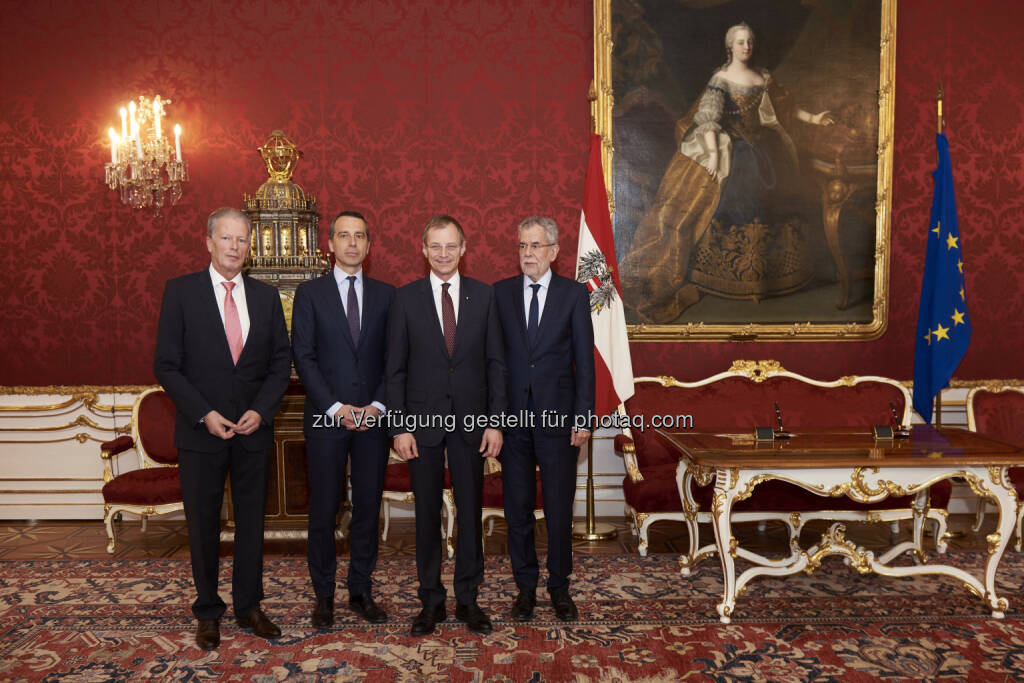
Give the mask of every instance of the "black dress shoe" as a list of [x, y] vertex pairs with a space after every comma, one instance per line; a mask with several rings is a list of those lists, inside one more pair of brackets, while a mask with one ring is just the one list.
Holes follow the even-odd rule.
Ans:
[[550, 592], [551, 602], [556, 616], [563, 621], [576, 621], [579, 617], [577, 608], [569, 594], [568, 590], [563, 589]]
[[216, 649], [220, 643], [219, 619], [199, 619], [197, 627], [195, 637], [196, 644], [200, 649], [208, 651]]
[[468, 629], [472, 632], [483, 635], [491, 634], [492, 628], [492, 624], [490, 620], [477, 604], [477, 602], [466, 604], [457, 604], [455, 615], [458, 620], [466, 623]]
[[431, 606], [425, 606], [412, 621], [411, 636], [424, 636], [433, 632], [437, 623], [444, 622], [447, 617], [444, 603]]
[[255, 635], [267, 639], [274, 639], [281, 636], [281, 631], [262, 611], [258, 606], [245, 615], [237, 617], [237, 622], [239, 627], [245, 629], [251, 629]]
[[383, 623], [387, 621], [387, 614], [375, 602], [371, 594], [365, 593], [366, 594], [350, 596], [349, 603], [349, 607], [357, 614], [370, 623]]
[[536, 605], [536, 590], [521, 588], [519, 593], [514, 602], [511, 613], [511, 618], [516, 621], [521, 622], [530, 621], [533, 617], [534, 609]]
[[333, 625], [334, 621], [334, 600], [332, 596], [325, 598], [318, 598], [314, 609], [311, 616], [312, 626], [317, 629], [325, 629]]

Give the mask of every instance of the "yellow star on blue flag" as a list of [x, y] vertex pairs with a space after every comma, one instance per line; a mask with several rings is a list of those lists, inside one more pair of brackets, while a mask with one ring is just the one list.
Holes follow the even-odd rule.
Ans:
[[937, 135], [938, 165], [933, 173], [934, 193], [927, 237], [927, 248], [918, 319], [914, 367], [913, 406], [926, 422], [931, 423], [934, 396], [946, 386], [967, 350], [972, 330], [967, 308], [963, 270], [963, 256], [958, 226], [954, 188], [948, 141], [943, 132]]

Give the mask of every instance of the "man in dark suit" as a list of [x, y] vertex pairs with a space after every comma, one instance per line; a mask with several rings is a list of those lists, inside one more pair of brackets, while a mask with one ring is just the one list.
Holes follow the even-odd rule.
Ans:
[[230, 471], [236, 530], [232, 583], [233, 608], [239, 626], [267, 639], [280, 636], [280, 630], [262, 611], [262, 548], [269, 462], [273, 439], [273, 422], [290, 375], [289, 339], [277, 289], [240, 274], [249, 248], [250, 224], [247, 216], [234, 208], [220, 208], [209, 215], [206, 243], [212, 259], [208, 269], [169, 280], [162, 299], [153, 372], [176, 406], [175, 443], [179, 453], [179, 473], [188, 528], [193, 577], [198, 596], [191, 607], [197, 619], [196, 644], [207, 651], [219, 646], [219, 620], [226, 608], [218, 593], [218, 558], [221, 510], [226, 477]]
[[466, 249], [464, 230], [454, 218], [442, 215], [431, 218], [423, 231], [423, 253], [430, 265], [429, 276], [397, 289], [390, 313], [386, 374], [388, 410], [395, 411], [391, 427], [395, 451], [408, 462], [415, 501], [416, 557], [420, 597], [423, 607], [412, 623], [411, 634], [417, 637], [432, 633], [437, 623], [446, 620], [446, 591], [441, 582], [441, 505], [446, 451], [457, 511], [458, 532], [454, 584], [457, 605], [455, 615], [473, 632], [485, 634], [492, 630], [491, 621], [477, 604], [478, 588], [484, 576], [481, 524], [483, 458], [499, 454], [503, 435], [488, 420], [499, 420], [506, 407], [506, 373], [502, 338], [491, 286], [459, 275], [458, 264]]
[[370, 623], [383, 623], [388, 617], [372, 598], [372, 575], [378, 555], [378, 522], [388, 451], [388, 436], [382, 425], [366, 426], [384, 413], [384, 366], [387, 319], [395, 287], [365, 276], [361, 266], [370, 249], [370, 231], [362, 214], [347, 211], [339, 214], [330, 226], [328, 247], [336, 262], [331, 273], [300, 285], [295, 294], [292, 323], [294, 365], [307, 391], [304, 420], [310, 493], [307, 560], [317, 602], [311, 618], [314, 628], [324, 629], [334, 622], [334, 598], [337, 563], [334, 535], [338, 510], [346, 484], [346, 465], [350, 463], [353, 507], [349, 539], [350, 559], [347, 581], [350, 608]]
[[532, 619], [540, 570], [534, 542], [536, 491], [535, 476], [539, 464], [548, 543], [547, 587], [556, 616], [564, 621], [575, 621], [579, 614], [569, 592], [569, 576], [572, 570], [572, 523], [578, 451], [590, 436], [590, 431], [573, 427], [584, 423], [593, 410], [595, 398], [594, 342], [588, 292], [584, 285], [553, 273], [549, 266], [558, 254], [558, 229], [553, 219], [533, 216], [518, 225], [519, 258], [523, 274], [495, 283], [494, 290], [501, 319], [509, 377], [508, 390], [510, 414], [526, 411], [534, 416], [534, 424], [507, 430], [502, 459], [503, 492], [510, 558], [519, 593], [512, 607], [512, 618], [520, 622]]

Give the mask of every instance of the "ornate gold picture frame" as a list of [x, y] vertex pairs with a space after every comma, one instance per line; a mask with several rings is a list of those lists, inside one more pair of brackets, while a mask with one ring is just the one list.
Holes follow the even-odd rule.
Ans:
[[595, 79], [591, 98], [594, 129], [603, 136], [605, 181], [608, 189], [630, 339], [640, 341], [775, 341], [868, 340], [880, 337], [887, 326], [896, 17], [896, 0], [749, 1], [717, 0], [594, 0]]

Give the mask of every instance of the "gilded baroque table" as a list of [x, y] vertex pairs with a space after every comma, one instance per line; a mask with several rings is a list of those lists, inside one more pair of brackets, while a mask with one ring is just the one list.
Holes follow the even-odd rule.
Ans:
[[[906, 439], [876, 440], [871, 433], [796, 433], [789, 439], [756, 443], [752, 434], [711, 434], [658, 430], [681, 452], [676, 478], [681, 497], [687, 471], [704, 486], [715, 478], [712, 518], [716, 546], [723, 572], [723, 600], [716, 606], [722, 623], [730, 623], [737, 597], [751, 580], [760, 575], [783, 576], [815, 570], [827, 555], [843, 555], [857, 572], [896, 576], [943, 574], [961, 581], [990, 607], [993, 617], [1002, 619], [1009, 603], [996, 594], [995, 578], [998, 565], [1011, 536], [1016, 519], [1017, 497], [1006, 473], [1010, 466], [1024, 466], [1024, 450], [966, 430], [916, 426]], [[787, 558], [771, 559], [740, 547], [731, 530], [733, 504], [750, 497], [758, 483], [773, 479], [785, 480], [822, 496], [846, 496], [859, 502], [873, 503], [891, 496], [915, 495], [937, 481], [951, 477], [963, 478], [978, 495], [990, 499], [998, 506], [999, 520], [996, 530], [988, 536], [988, 556], [983, 579], [951, 565], [927, 564], [918, 539], [898, 544], [878, 557], [844, 537], [844, 525], [835, 522], [814, 546], [803, 551], [795, 538]], [[919, 564], [911, 566], [892, 566], [888, 563], [906, 551], [914, 551]], [[736, 577], [736, 557], [752, 562], [753, 566]]]

